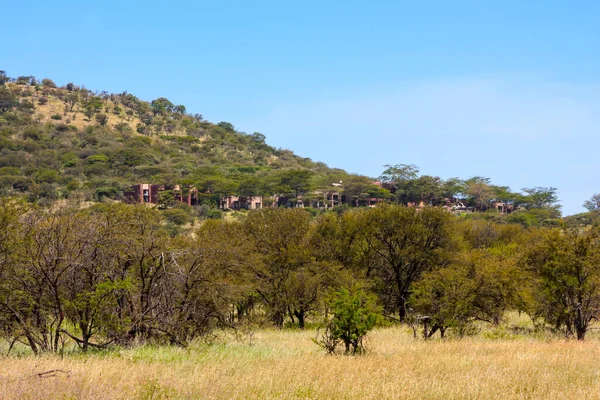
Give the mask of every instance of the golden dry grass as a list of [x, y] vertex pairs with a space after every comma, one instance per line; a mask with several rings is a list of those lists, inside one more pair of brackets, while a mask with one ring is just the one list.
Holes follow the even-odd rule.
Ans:
[[[230, 339], [214, 344], [198, 344], [188, 349], [170, 348], [139, 348], [99, 355], [56, 357], [10, 357], [3, 359], [0, 368], [0, 397], [6, 399], [33, 399], [46, 398], [91, 399], [236, 398], [272, 398], [409, 399], [518, 398], [581, 399], [600, 398], [600, 341], [593, 339], [583, 343], [553, 339], [493, 339], [473, 338], [426, 342], [413, 339], [408, 329], [396, 327], [376, 330], [369, 339], [370, 352], [360, 357], [323, 355], [311, 339], [316, 332], [263, 330], [257, 333], [252, 345]], [[70, 376], [39, 378], [33, 374], [54, 369], [69, 370]]]

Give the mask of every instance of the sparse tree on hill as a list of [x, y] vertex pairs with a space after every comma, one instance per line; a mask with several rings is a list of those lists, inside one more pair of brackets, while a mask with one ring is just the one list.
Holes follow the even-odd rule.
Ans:
[[600, 210], [600, 194], [594, 194], [590, 199], [585, 201], [586, 202], [582, 205], [589, 211], [596, 211]]
[[100, 113], [95, 115], [95, 118], [97, 121], [101, 126], [105, 126], [107, 123], [109, 118], [107, 117], [109, 116], [103, 113]]
[[5, 83], [10, 81], [10, 77], [7, 76], [5, 71], [4, 70], [0, 70], [0, 85], [4, 85]]
[[57, 87], [55, 83], [50, 79], [48, 78], [44, 78], [42, 81], [42, 85], [46, 87], [52, 88], [56, 88]]

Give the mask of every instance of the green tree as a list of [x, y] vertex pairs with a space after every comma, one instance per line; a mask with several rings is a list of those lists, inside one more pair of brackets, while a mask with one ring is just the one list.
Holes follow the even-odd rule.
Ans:
[[259, 211], [251, 212], [243, 222], [244, 229], [247, 235], [253, 239], [256, 251], [261, 257], [261, 262], [255, 271], [256, 281], [256, 291], [264, 302], [267, 307], [271, 320], [279, 327], [283, 326], [284, 319], [290, 307], [291, 297], [285, 289], [291, 274], [310, 264], [310, 255], [305, 242], [309, 228], [310, 215], [302, 209], [263, 209]]
[[169, 255], [174, 262], [169, 263], [168, 278], [163, 284], [164, 288], [163, 298], [159, 302], [154, 301], [161, 311], [155, 328], [167, 336], [171, 343], [185, 346], [191, 340], [210, 331], [215, 326], [229, 326], [233, 322], [230, 318], [231, 305], [239, 303], [250, 295], [252, 288], [252, 272], [259, 261], [253, 251], [252, 243], [244, 233], [240, 224], [213, 220], [208, 220], [195, 233], [195, 238], [179, 237], [174, 241]]
[[380, 177], [379, 176], [380, 181], [384, 183], [396, 197], [396, 200], [403, 205], [410, 201], [410, 191], [409, 187], [412, 181], [418, 178], [419, 168], [414, 165], [400, 164], [398, 165], [384, 165], [385, 169]]
[[517, 304], [519, 280], [514, 248], [510, 249], [467, 249], [456, 255], [451, 264], [445, 267], [425, 273], [422, 278], [414, 284], [410, 302], [416, 312], [427, 317], [424, 326], [424, 338], [431, 337], [438, 329], [443, 337], [447, 328], [454, 328], [460, 336], [464, 335], [472, 321], [478, 320], [497, 325], [506, 309]]
[[100, 97], [92, 96], [85, 104], [84, 109], [84, 113], [88, 119], [89, 120], [91, 120], [93, 116], [101, 110], [103, 106], [103, 102], [101, 98]]
[[166, 98], [161, 97], [151, 102], [151, 109], [154, 116], [159, 115], [166, 115], [173, 112], [175, 105]]
[[316, 342], [330, 354], [334, 354], [338, 344], [343, 343], [346, 354], [359, 354], [365, 352], [364, 339], [366, 335], [376, 324], [380, 318], [380, 308], [377, 306], [375, 297], [361, 290], [355, 290], [351, 291], [345, 288], [335, 293], [334, 293], [330, 301], [330, 310], [333, 316], [326, 324], [325, 334]]
[[0, 112], [5, 112], [10, 110], [18, 104], [16, 96], [8, 89], [6, 87], [0, 86]]
[[489, 202], [494, 198], [494, 191], [489, 178], [479, 176], [475, 176], [465, 181], [465, 193], [469, 198], [469, 203], [479, 211], [486, 211], [489, 206]]
[[521, 190], [527, 194], [528, 208], [534, 208], [541, 209], [539, 208], [553, 209], [559, 211], [561, 206], [556, 203], [558, 202], [557, 189], [552, 187], [535, 187], [531, 188], [524, 188]]
[[282, 172], [279, 176], [279, 183], [275, 190], [282, 194], [297, 197], [310, 191], [312, 186], [311, 181], [313, 173], [308, 170], [288, 170]]
[[600, 262], [600, 228], [596, 226], [585, 231], [577, 230], [551, 229], [542, 232], [541, 238], [524, 257], [524, 263], [537, 276], [538, 289], [538, 303], [535, 309], [535, 314], [543, 317], [558, 328], [562, 328], [567, 337], [575, 335], [579, 341], [584, 339], [591, 323], [596, 320], [600, 311], [600, 270], [598, 266]]
[[441, 208], [427, 207], [420, 210], [401, 206], [381, 205], [366, 213], [363, 223], [363, 230], [365, 239], [370, 249], [374, 254], [373, 264], [364, 267], [369, 268], [369, 276], [376, 279], [380, 294], [385, 305], [398, 312], [401, 320], [405, 319], [407, 311], [407, 304], [411, 291], [411, 286], [423, 273], [448, 263], [447, 254], [451, 245], [451, 215]]
[[96, 121], [102, 126], [105, 126], [108, 122], [109, 119], [107, 114], [101, 113], [97, 114], [95, 116]]
[[43, 80], [42, 78], [42, 85], [46, 87], [52, 88], [56, 88], [57, 87], [55, 83], [52, 80], [48, 78], [44, 78]]
[[0, 85], [4, 85], [5, 83], [10, 81], [10, 76], [9, 78], [4, 70], [0, 70]]
[[583, 205], [588, 211], [596, 211], [600, 210], [600, 194], [594, 194], [590, 199], [585, 201]]

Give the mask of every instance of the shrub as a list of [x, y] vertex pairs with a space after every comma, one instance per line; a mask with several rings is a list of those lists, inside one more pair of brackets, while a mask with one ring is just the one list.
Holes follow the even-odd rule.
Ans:
[[173, 209], [168, 209], [164, 211], [164, 215], [166, 220], [170, 223], [180, 226], [185, 224], [190, 221], [190, 217], [188, 213], [184, 210], [179, 208], [175, 208]]
[[327, 321], [325, 331], [323, 335], [315, 341], [318, 345], [331, 354], [335, 354], [338, 345], [343, 343], [346, 354], [359, 354], [365, 352], [364, 342], [364, 338], [369, 330], [373, 328], [380, 318], [380, 309], [376, 304], [376, 297], [361, 290], [354, 290], [342, 289], [334, 294], [330, 301], [330, 308], [333, 314], [332, 320]]
[[210, 209], [212, 210], [208, 210], [205, 215], [207, 219], [222, 219], [223, 215], [223, 213], [221, 210], [217, 209]]
[[62, 120], [62, 116], [58, 114], [55, 114], [51, 116], [51, 119], [56, 120]]
[[98, 113], [100, 114], [96, 114], [95, 117], [96, 121], [102, 126], [104, 126], [107, 124], [108, 120], [108, 115], [107, 115], [103, 113]]
[[95, 193], [98, 200], [100, 200], [104, 197], [114, 199], [119, 193], [119, 189], [114, 187], [108, 186], [104, 187], [97, 188]]
[[57, 87], [56, 84], [50, 79], [46, 78], [42, 80], [42, 85], [48, 87], [52, 88], [56, 88]]
[[87, 156], [86, 163], [89, 164], [96, 164], [101, 163], [103, 164], [108, 162], [110, 158], [103, 154], [95, 154], [88, 157]]

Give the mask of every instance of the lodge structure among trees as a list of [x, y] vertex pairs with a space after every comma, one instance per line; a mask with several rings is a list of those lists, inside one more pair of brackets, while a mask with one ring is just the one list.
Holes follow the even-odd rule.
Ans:
[[195, 187], [190, 187], [185, 190], [188, 193], [184, 193], [184, 190], [181, 185], [175, 185], [171, 186], [145, 183], [131, 186], [130, 190], [126, 191], [124, 195], [126, 202], [132, 203], [149, 204], [163, 204], [168, 197], [173, 201], [193, 206], [198, 204], [198, 191]]
[[[254, 210], [267, 207], [272, 208], [280, 207], [291, 208], [298, 208], [311, 207], [319, 209], [331, 210], [340, 205], [348, 205], [354, 207], [374, 207], [385, 200], [383, 198], [373, 197], [350, 199], [341, 191], [341, 184], [334, 184], [338, 190], [316, 190], [308, 194], [292, 197], [276, 194], [272, 196], [245, 195], [237, 195], [219, 196], [218, 201], [218, 208], [225, 210]], [[198, 193], [198, 189], [192, 186], [141, 183], [131, 186], [129, 190], [124, 193], [124, 200], [129, 203], [173, 205], [179, 203], [191, 206], [201, 204]], [[444, 199], [443, 208], [452, 213], [468, 213], [474, 211], [474, 207], [467, 207], [457, 199]], [[491, 204], [491, 208], [502, 214], [509, 214], [515, 209], [512, 204], [497, 201]], [[405, 206], [421, 208], [427, 205], [423, 200], [419, 202], [407, 202]]]
[[[385, 200], [383, 198], [371, 197], [349, 200], [348, 196], [339, 191], [329, 190], [316, 190], [308, 194], [292, 197], [276, 194], [272, 196], [242, 195], [219, 196], [218, 205], [219, 209], [244, 210], [253, 210], [267, 207], [272, 208], [276, 207], [295, 208], [313, 207], [319, 209], [332, 209], [340, 205], [349, 205], [355, 207], [373, 207]], [[132, 203], [162, 205], [181, 203], [190, 206], [201, 204], [198, 189], [192, 186], [141, 183], [133, 185], [125, 192], [123, 197], [125, 202]], [[338, 184], [333, 186], [342, 186]]]

